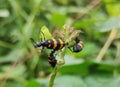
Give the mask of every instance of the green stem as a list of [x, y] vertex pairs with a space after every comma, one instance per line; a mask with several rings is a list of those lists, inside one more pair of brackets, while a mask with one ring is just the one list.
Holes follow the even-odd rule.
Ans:
[[59, 57], [58, 61], [61, 60], [63, 61], [58, 62], [58, 66], [57, 64], [53, 71], [49, 82], [48, 87], [53, 87], [55, 78], [57, 73], [60, 66], [64, 64], [64, 57], [66, 49], [66, 48], [67, 47], [63, 48], [62, 53], [61, 51], [60, 58]]
[[54, 69], [49, 82], [48, 87], [53, 87], [54, 81], [55, 78], [58, 70], [58, 66], [57, 65]]
[[[66, 50], [68, 46], [67, 45], [61, 50], [59, 58], [57, 61], [57, 64], [53, 71], [49, 82], [48, 87], [53, 87], [55, 78], [59, 68], [61, 67], [59, 66], [62, 66], [65, 62], [64, 58], [66, 51]], [[64, 27], [65, 36], [64, 41], [68, 43], [69, 42], [72, 40], [70, 39], [71, 40], [67, 39], [69, 38], [69, 34], [70, 34], [67, 29], [69, 27]]]

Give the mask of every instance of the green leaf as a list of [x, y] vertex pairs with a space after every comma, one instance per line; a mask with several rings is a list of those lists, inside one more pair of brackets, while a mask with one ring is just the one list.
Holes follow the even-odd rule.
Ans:
[[67, 5], [69, 1], [70, 0], [55, 0], [56, 2], [60, 4]]
[[29, 80], [25, 86], [26, 87], [42, 87], [37, 81], [32, 79], [33, 80]]
[[7, 81], [7, 83], [3, 86], [6, 87], [24, 87], [24, 84], [22, 82], [12, 81]]
[[26, 51], [23, 47], [23, 49], [15, 49], [8, 54], [8, 55], [0, 57], [0, 63], [13, 62], [18, 61], [22, 58], [24, 57]]
[[[7, 78], [12, 79], [18, 79], [19, 77], [19, 79], [24, 77], [24, 75], [23, 75], [26, 69], [24, 65], [20, 65], [15, 67], [16, 68], [13, 68], [12, 70], [11, 65], [5, 65], [7, 66], [2, 66], [1, 68], [2, 72], [0, 72], [0, 79], [4, 78], [5, 72], [7, 77]], [[10, 68], [11, 68], [11, 69], [10, 70]]]
[[63, 14], [55, 13], [51, 15], [51, 20], [54, 25], [60, 28], [65, 24], [66, 20], [66, 16]]
[[48, 87], [48, 81], [50, 80], [43, 78], [41, 79], [37, 79], [37, 82], [41, 84], [42, 86], [43, 87]]
[[76, 59], [69, 56], [70, 57], [65, 57], [65, 62], [64, 66], [60, 69], [60, 72], [63, 74], [71, 74], [80, 75], [78, 74], [83, 75], [87, 75], [89, 72], [89, 66], [91, 65], [90, 62], [86, 62], [86, 61], [82, 59], [77, 59], [76, 57]]
[[[54, 86], [52, 87], [120, 87], [120, 75], [118, 75], [114, 77], [113, 74], [105, 73], [101, 73], [97, 74], [99, 73], [95, 73], [93, 74], [87, 75], [83, 77], [82, 77], [78, 75], [64, 75], [57, 77], [56, 78], [54, 84]], [[37, 82], [42, 83], [42, 85], [43, 87], [47, 87], [47, 83], [48, 79], [39, 79], [39, 81]], [[78, 67], [77, 69], [79, 69]]]
[[65, 65], [72, 65], [77, 64], [84, 63], [84, 60], [82, 59], [74, 58], [74, 57], [69, 55], [65, 55]]
[[[100, 71], [102, 72], [105, 71], [103, 72], [113, 73], [114, 70], [116, 70], [117, 74], [120, 70], [119, 71], [120, 66], [120, 62], [117, 62], [112, 60], [110, 61], [111, 60], [107, 61], [109, 60], [105, 61], [98, 62], [95, 60], [90, 60], [92, 59], [87, 60], [79, 59], [74, 59], [73, 61], [73, 58], [71, 62], [67, 61], [66, 62], [64, 66], [60, 69], [60, 72], [63, 74], [69, 74], [67, 73], [72, 74], [78, 75], [76, 74], [81, 75], [86, 75], [90, 73], [90, 72], [94, 73], [98, 72], [96, 73], [100, 73]], [[69, 58], [71, 61], [70, 57]]]
[[[82, 57], [90, 58], [89, 57], [93, 58], [97, 56], [95, 55], [99, 52], [100, 48], [94, 43], [92, 42], [84, 42], [84, 47], [82, 51], [78, 53], [74, 53], [75, 56], [79, 58], [79, 57], [83, 56]], [[91, 51], [92, 48], [93, 51]], [[94, 50], [95, 50], [95, 51], [94, 52]], [[89, 56], [88, 57], [88, 55], [89, 55]]]
[[42, 37], [42, 39], [46, 38], [44, 39], [51, 39], [52, 37], [52, 36], [49, 30], [46, 26], [44, 26], [41, 28], [40, 35], [39, 35], [41, 40]]
[[82, 79], [80, 77], [76, 76], [62, 75], [64, 76], [57, 77], [55, 81], [54, 87], [86, 87], [86, 85]]
[[103, 22], [103, 24], [101, 28], [102, 33], [103, 32], [108, 31], [114, 28], [118, 28], [116, 29], [120, 28], [120, 18], [116, 17], [114, 17], [109, 19], [105, 22]]
[[0, 12], [0, 17], [8, 17], [10, 14], [8, 10], [6, 9], [1, 9]]
[[108, 73], [104, 74], [106, 73], [102, 74], [96, 74], [88, 76], [84, 79], [84, 80], [88, 87], [97, 87], [95, 86], [100, 87], [120, 87], [120, 76], [114, 77], [113, 78], [112, 74], [106, 74]]
[[[114, 16], [119, 16], [120, 10], [119, 12], [120, 7], [120, 3], [116, 0], [112, 1], [114, 0], [105, 0], [103, 1], [107, 4], [104, 5], [106, 5], [106, 9], [109, 14], [109, 15]], [[114, 3], [114, 4], [113, 5], [113, 3]], [[114, 10], [113, 11], [113, 9], [114, 9]]]

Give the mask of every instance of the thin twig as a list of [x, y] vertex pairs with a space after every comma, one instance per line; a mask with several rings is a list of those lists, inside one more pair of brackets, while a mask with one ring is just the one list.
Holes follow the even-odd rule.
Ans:
[[101, 50], [96, 58], [97, 61], [101, 61], [106, 52], [110, 45], [113, 41], [115, 38], [117, 33], [117, 29], [113, 28], [106, 42]]
[[91, 3], [86, 6], [83, 10], [83, 12], [79, 12], [77, 16], [76, 15], [76, 19], [78, 19], [82, 17], [89, 11], [92, 9], [102, 1], [103, 0], [93, 0]]

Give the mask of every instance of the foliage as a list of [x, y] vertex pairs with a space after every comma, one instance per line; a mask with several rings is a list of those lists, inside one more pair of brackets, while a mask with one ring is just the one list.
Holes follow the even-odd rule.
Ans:
[[[42, 28], [46, 28], [45, 25], [50, 31], [41, 31], [46, 32], [45, 35], [48, 38], [52, 37], [48, 32], [52, 33], [55, 29], [62, 30], [63, 25], [68, 25], [75, 28], [77, 30], [82, 30], [83, 33], [80, 34], [79, 37], [84, 43], [84, 50], [79, 53], [73, 53], [68, 48], [65, 57], [65, 64], [59, 69], [57, 77], [56, 76], [54, 87], [112, 87], [119, 87], [120, 77], [120, 20], [119, 16], [120, 12], [120, 1], [118, 0], [60, 0], [23, 0], [25, 1], [17, 0], [0, 0], [0, 87], [47, 87], [48, 82], [50, 74], [53, 70], [47, 61], [47, 57], [51, 51], [46, 48], [42, 50], [41, 54], [34, 48], [30, 38], [34, 38], [36, 42], [40, 40], [42, 36], [39, 36], [40, 30]], [[98, 55], [102, 48], [106, 52], [98, 61]], [[112, 33], [112, 35], [109, 34], [115, 29], [117, 33]], [[115, 35], [115, 36], [112, 40], [111, 37]], [[107, 46], [104, 44], [108, 42]], [[110, 41], [108, 39], [110, 36]], [[105, 45], [106, 51], [104, 48]]]

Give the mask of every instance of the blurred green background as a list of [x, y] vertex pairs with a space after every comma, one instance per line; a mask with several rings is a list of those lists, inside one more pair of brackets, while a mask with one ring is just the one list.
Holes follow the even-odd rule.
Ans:
[[[120, 87], [120, 0], [0, 0], [0, 87], [47, 87], [48, 82], [49, 80], [50, 74], [53, 70], [47, 61], [47, 57], [49, 54], [50, 50], [45, 49], [40, 55], [34, 48], [29, 38], [33, 38], [37, 41], [39, 41], [39, 34], [40, 28], [44, 25], [48, 27], [51, 33], [56, 28], [61, 29], [64, 24], [74, 27], [76, 29], [80, 29], [85, 33], [80, 34], [79, 38], [83, 41], [85, 46], [82, 52], [78, 53], [72, 53], [68, 49], [65, 58], [65, 64], [61, 68], [58, 73], [57, 78], [56, 76], [54, 87]], [[111, 31], [114, 28], [117, 32], [113, 40], [110, 37], [111, 41], [109, 43], [107, 51], [106, 49], [104, 55], [100, 61], [96, 61], [98, 55], [101, 50], [108, 39]]]

